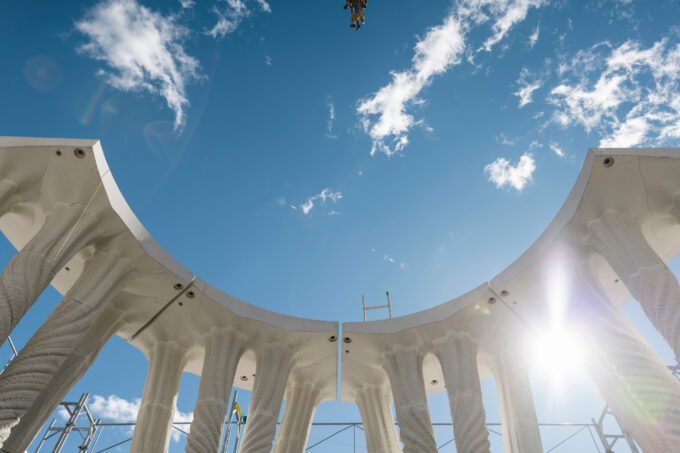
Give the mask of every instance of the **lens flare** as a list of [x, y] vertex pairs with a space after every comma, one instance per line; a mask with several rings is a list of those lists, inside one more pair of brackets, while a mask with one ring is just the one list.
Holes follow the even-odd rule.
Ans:
[[24, 68], [24, 74], [26, 82], [37, 91], [46, 93], [52, 91], [58, 87], [62, 79], [62, 70], [60, 66], [56, 61], [49, 57], [40, 55], [32, 58], [27, 61]]

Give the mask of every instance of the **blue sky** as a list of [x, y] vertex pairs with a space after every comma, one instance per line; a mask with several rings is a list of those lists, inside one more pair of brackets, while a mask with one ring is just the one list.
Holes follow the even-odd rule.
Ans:
[[[0, 57], [4, 63], [0, 88], [0, 135], [100, 138], [114, 177], [135, 213], [160, 244], [195, 274], [240, 299], [285, 314], [345, 322], [361, 320], [361, 294], [371, 303], [380, 303], [389, 289], [396, 317], [430, 307], [462, 294], [505, 268], [538, 237], [564, 202], [590, 146], [678, 146], [680, 135], [680, 21], [680, 2], [628, 0], [430, 0], [426, 2], [370, 0], [363, 29], [352, 31], [343, 1], [283, 2], [261, 0], [38, 2], [0, 1]], [[99, 413], [111, 420], [129, 418], [142, 391], [147, 363], [141, 353], [115, 337], [70, 395], [100, 395]], [[540, 422], [584, 422], [599, 415], [604, 403], [579, 367], [569, 364], [566, 382], [559, 393], [546, 372], [531, 370]], [[60, 299], [50, 288], [11, 336], [20, 348]], [[623, 310], [668, 363], [673, 356], [634, 301]], [[359, 421], [358, 411], [350, 404], [324, 403], [317, 413], [316, 421]], [[199, 378], [184, 374], [177, 407], [185, 414], [192, 412]], [[499, 421], [494, 381], [483, 382], [488, 421]], [[436, 394], [430, 400], [433, 421], [449, 421], [447, 398]], [[566, 444], [562, 451], [597, 451], [585, 431]], [[542, 431], [546, 449], [573, 432], [562, 428]], [[323, 451], [347, 451], [350, 431]], [[123, 439], [126, 433], [110, 431], [101, 439], [102, 446]], [[3, 238], [0, 261], [6, 263], [15, 251]], [[441, 445], [452, 437], [449, 428], [436, 430]], [[491, 434], [493, 452], [503, 451], [499, 436]], [[328, 430], [314, 429], [311, 439], [320, 439]], [[170, 451], [184, 451], [181, 437]], [[10, 358], [6, 344], [0, 352]]]

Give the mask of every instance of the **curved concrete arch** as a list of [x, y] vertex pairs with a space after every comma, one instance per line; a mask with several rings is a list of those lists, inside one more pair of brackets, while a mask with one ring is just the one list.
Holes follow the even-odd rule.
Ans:
[[[436, 451], [425, 396], [447, 390], [460, 452], [489, 451], [479, 380], [495, 377], [500, 395], [506, 451], [537, 452], [542, 450], [531, 395], [521, 337], [541, 328], [558, 299], [563, 304], [565, 320], [590, 341], [592, 375], [602, 394], [644, 451], [680, 450], [680, 385], [617, 309], [633, 294], [674, 350], [680, 355], [680, 286], [666, 265], [680, 251], [680, 150], [668, 149], [591, 149], [567, 200], [541, 236], [517, 259], [495, 277], [449, 302], [412, 314], [388, 320], [345, 324], [340, 336], [338, 323], [292, 317], [255, 307], [209, 285], [181, 265], [157, 243], [132, 212], [110, 172], [99, 141], [0, 137], [0, 228], [19, 252], [0, 275], [0, 317], [3, 340], [50, 282], [65, 298], [0, 379], [0, 444], [5, 451], [23, 451], [51, 411], [95, 359], [103, 344], [116, 333], [147, 354], [150, 365], [132, 452], [167, 450], [169, 428], [181, 373], [187, 371], [203, 376], [196, 408], [197, 420], [186, 451], [211, 451], [218, 444], [231, 385], [253, 390], [253, 405], [243, 443], [244, 452], [302, 452], [316, 405], [336, 398], [338, 341], [342, 357], [341, 399], [359, 404], [363, 415], [374, 418], [367, 425], [371, 448], [376, 451], [398, 451], [389, 397], [392, 393], [405, 451]], [[275, 427], [284, 397], [294, 399], [285, 406], [299, 408], [284, 415], [282, 438], [274, 445]], [[37, 362], [49, 364], [39, 370], [41, 387], [24, 385]], [[645, 375], [651, 387], [629, 377]]]
[[[265, 310], [243, 302], [213, 287], [187, 270], [157, 243], [133, 213], [119, 189], [108, 167], [100, 142], [94, 140], [49, 139], [0, 137], [0, 177], [8, 193], [0, 219], [0, 228], [9, 240], [26, 258], [17, 265], [10, 264], [3, 275], [8, 289], [0, 299], [0, 316], [6, 319], [11, 315], [13, 325], [17, 324], [16, 307], [28, 310], [47, 283], [66, 296], [60, 307], [74, 296], [84, 303], [85, 316], [108, 327], [101, 336], [88, 329], [74, 332], [65, 321], [73, 316], [66, 305], [42, 327], [41, 342], [32, 343], [0, 378], [0, 438], [8, 451], [23, 451], [54, 406], [92, 362], [103, 345], [113, 333], [121, 336], [143, 351], [151, 362], [140, 419], [133, 451], [161, 451], [167, 443], [167, 426], [150, 420], [170, 420], [167, 410], [176, 393], [177, 376], [184, 371], [202, 375], [206, 370], [205, 336], [214, 335], [212, 350], [228, 350], [236, 342], [241, 345], [233, 352], [239, 356], [210, 373], [214, 376], [231, 376], [231, 381], [223, 384], [252, 390], [254, 385], [267, 395], [271, 384], [283, 389], [299, 375], [318, 386], [319, 401], [335, 400], [337, 392], [337, 351], [338, 323], [297, 318]], [[93, 258], [111, 249], [130, 263], [107, 303], [98, 305], [100, 297], [85, 289], [80, 278], [87, 268], [91, 279]], [[19, 379], [30, 369], [30, 355], [51, 354], [45, 349], [52, 337], [65, 343], [64, 349], [43, 374], [50, 396], [34, 389], [23, 389]], [[266, 349], [270, 361], [282, 353], [290, 355], [290, 371], [276, 377], [258, 376], [256, 352], [277, 344], [275, 349]], [[213, 383], [201, 393], [205, 404], [226, 406], [227, 401], [215, 402], [215, 398], [228, 398], [230, 394]], [[3, 380], [20, 382], [11, 395], [2, 396]], [[217, 436], [209, 421], [201, 420], [205, 436]], [[203, 417], [219, 417], [226, 407], [217, 410], [202, 410]], [[37, 269], [43, 269], [40, 282], [33, 283]], [[19, 294], [13, 289], [23, 285], [31, 291]], [[56, 221], [48, 224], [43, 213], [49, 213]], [[205, 440], [193, 436], [192, 443], [203, 444]], [[220, 333], [234, 328], [237, 336]], [[103, 283], [111, 280], [107, 274], [100, 274]], [[309, 377], [309, 369], [316, 369], [314, 376]], [[51, 224], [62, 225], [58, 232]], [[251, 433], [250, 438], [257, 438], [260, 433]]]
[[[679, 445], [680, 439], [675, 436], [678, 425], [672, 409], [662, 410], [664, 421], [645, 427], [644, 417], [656, 412], [654, 396], [629, 381], [624, 372], [645, 374], [658, 383], [660, 399], [666, 391], [673, 394], [671, 407], [680, 393], [680, 387], [655, 354], [620, 314], [617, 308], [635, 295], [653, 322], [676, 351], [680, 351], [680, 285], [665, 265], [680, 251], [680, 177], [680, 149], [590, 149], [576, 181], [564, 204], [543, 233], [522, 255], [496, 276], [460, 297], [426, 310], [389, 320], [343, 324], [343, 338], [349, 339], [342, 355], [341, 399], [353, 402], [357, 390], [367, 383], [390, 387], [389, 371], [378, 365], [379, 358], [396, 345], [420, 348], [426, 356], [451, 335], [469, 335], [478, 345], [477, 360], [461, 363], [453, 348], [449, 353], [451, 370], [461, 367], [477, 371], [481, 379], [496, 377], [506, 426], [506, 450], [513, 452], [542, 451], [528, 383], [523, 336], [542, 330], [557, 299], [565, 305], [564, 321], [583, 332], [598, 330], [589, 340], [605, 345], [592, 360], [606, 363], [604, 368], [593, 376], [603, 395], [645, 451], [669, 451]], [[444, 391], [446, 384], [441, 370], [431, 361], [423, 360], [421, 366], [427, 393]], [[624, 401], [616, 401], [609, 387], [615, 382], [627, 389]], [[465, 451], [478, 451], [477, 447], [458, 445]]]

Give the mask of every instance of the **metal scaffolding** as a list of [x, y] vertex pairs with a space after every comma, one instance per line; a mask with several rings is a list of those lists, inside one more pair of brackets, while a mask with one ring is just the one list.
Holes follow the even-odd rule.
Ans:
[[[51, 453], [61, 453], [72, 432], [80, 434], [80, 443], [77, 450], [84, 453], [104, 453], [131, 441], [132, 437], [96, 450], [96, 446], [105, 428], [118, 427], [134, 428], [135, 423], [105, 423], [93, 417], [87, 405], [89, 394], [85, 392], [77, 402], [63, 402], [59, 405], [67, 411], [68, 418], [64, 426], [56, 426], [57, 418], [51, 419], [34, 453], [39, 453], [49, 440], [57, 437]], [[538, 423], [539, 427], [548, 428], [571, 428], [577, 430], [544, 451], [549, 453], [562, 446], [582, 432], [587, 432], [597, 452], [614, 453], [614, 446], [620, 440], [624, 440], [632, 453], [639, 453], [639, 448], [631, 437], [629, 433], [622, 428], [618, 420], [609, 407], [605, 406], [598, 420], [592, 419], [590, 423]], [[228, 453], [228, 449], [233, 433], [232, 453], [237, 453], [243, 428], [248, 418], [242, 413], [237, 399], [238, 391], [234, 391], [231, 408], [225, 419], [225, 434], [221, 444], [220, 453]], [[342, 433], [352, 430], [352, 444], [344, 444], [352, 449], [354, 453], [357, 449], [357, 430], [363, 431], [363, 422], [314, 422], [311, 427], [338, 427], [336, 431], [318, 440], [310, 441], [306, 449], [317, 451], [319, 447]], [[188, 435], [188, 431], [183, 428], [191, 422], [174, 422], [171, 427], [182, 435]], [[501, 436], [501, 423], [486, 423], [490, 433]], [[668, 369], [680, 380], [680, 365], [672, 365]], [[453, 423], [433, 423], [433, 427], [453, 427]], [[452, 438], [439, 446], [439, 450], [453, 443], [454, 439]], [[8, 363], [17, 356], [14, 344], [10, 342], [14, 354]]]
[[[71, 433], [76, 432], [80, 434], [82, 443], [77, 447], [79, 452], [90, 453], [103, 453], [128, 443], [133, 439], [130, 437], [99, 449], [95, 448], [105, 428], [120, 427], [134, 428], [135, 423], [105, 423], [93, 418], [87, 407], [88, 393], [82, 395], [78, 402], [65, 402], [61, 404], [68, 412], [69, 418], [64, 426], [56, 426], [56, 418], [52, 420], [46, 429], [34, 453], [40, 452], [47, 442], [58, 435], [58, 439], [52, 448], [51, 453], [61, 453]], [[554, 445], [545, 449], [545, 453], [550, 453], [562, 446], [581, 433], [587, 432], [597, 452], [613, 453], [614, 444], [620, 439], [626, 440], [632, 453], [639, 453], [639, 449], [629, 435], [622, 430], [615, 417], [613, 419], [610, 409], [606, 406], [597, 422], [594, 418], [590, 423], [539, 423], [539, 427], [554, 428], [577, 429]], [[343, 444], [355, 452], [362, 447], [357, 444], [357, 429], [361, 438], [363, 430], [363, 422], [314, 422], [311, 427], [322, 428], [337, 428], [334, 432], [314, 441], [310, 440], [305, 450], [321, 451], [322, 446], [338, 436], [351, 430], [352, 436], [351, 444], [347, 443]], [[236, 398], [237, 394], [235, 390], [230, 412], [225, 420], [225, 432], [220, 451], [226, 453], [233, 433], [232, 453], [237, 453], [240, 447], [239, 443], [242, 430], [248, 418], [240, 412]], [[174, 422], [172, 428], [182, 435], [188, 435], [186, 428], [192, 422]], [[487, 428], [492, 435], [502, 436], [501, 423], [487, 423]], [[433, 427], [453, 427], [453, 423], [433, 423]], [[438, 446], [439, 451], [454, 442], [452, 438]], [[86, 418], [84, 425], [78, 424], [78, 420], [84, 414]], [[612, 431], [613, 423], [606, 423], [608, 418], [610, 422], [615, 422], [619, 432]]]
[[387, 309], [388, 313], [389, 319], [392, 319], [391, 305], [389, 293], [390, 292], [386, 291], [386, 296], [387, 302], [385, 305], [373, 306], [366, 306], [365, 300], [365, 296], [363, 294], [362, 296], [363, 314], [364, 322], [367, 322], [367, 316], [366, 312], [370, 310], [381, 309]]
[[[102, 419], [94, 419], [87, 406], [88, 393], [84, 393], [77, 402], [63, 402], [59, 405], [66, 410], [69, 416], [64, 426], [55, 426], [56, 422], [56, 418], [52, 420], [50, 424], [45, 431], [42, 438], [34, 452], [39, 453], [46, 441], [58, 435], [58, 438], [52, 450], [53, 453], [58, 453], [62, 451], [71, 433], [76, 431], [81, 437], [82, 442], [78, 447], [78, 451], [86, 453], [93, 452], [103, 428]], [[86, 419], [86, 425], [80, 425], [81, 415], [84, 415]]]

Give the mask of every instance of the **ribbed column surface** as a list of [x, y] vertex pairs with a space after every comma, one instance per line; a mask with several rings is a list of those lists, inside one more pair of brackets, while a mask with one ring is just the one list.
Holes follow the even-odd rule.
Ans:
[[507, 453], [542, 453], [543, 449], [525, 358], [518, 353], [519, 346], [499, 352], [496, 356], [491, 358], [490, 365], [497, 387], [501, 417], [504, 448]]
[[446, 385], [454, 429], [454, 436], [457, 453], [481, 453], [490, 451], [490, 447], [483, 404], [477, 364], [477, 344], [468, 337], [451, 334], [434, 342], [435, 353], [441, 365]]
[[654, 326], [658, 330], [674, 351], [676, 358], [680, 358], [680, 284], [675, 276], [651, 247], [642, 233], [641, 226], [633, 220], [627, 218], [626, 214], [607, 210], [603, 215], [589, 224], [589, 228], [592, 234], [591, 242], [607, 261], [617, 274], [632, 295], [639, 303]]
[[240, 448], [240, 453], [270, 453], [276, 432], [276, 427], [288, 378], [293, 361], [293, 352], [290, 347], [282, 343], [267, 343], [259, 347], [257, 351], [256, 377], [247, 415], [247, 420]]
[[[69, 354], [62, 359], [59, 367], [52, 372], [52, 377], [40, 388], [35, 387], [30, 406], [24, 409], [24, 413], [19, 423], [11, 429], [10, 437], [4, 442], [3, 452], [22, 452], [26, 450], [55, 409], [84, 374], [94, 361], [100, 351], [112, 335], [116, 333], [124, 316], [122, 312], [107, 305], [100, 310], [95, 318], [91, 318], [91, 324], [85, 328]], [[25, 352], [21, 350], [19, 358]], [[9, 366], [6, 372], [10, 370]]]
[[391, 396], [387, 388], [381, 385], [365, 385], [356, 391], [355, 400], [360, 412], [368, 451], [372, 453], [396, 453], [401, 451], [400, 445], [397, 436], [396, 428], [394, 419], [390, 405], [391, 400]]
[[401, 441], [404, 445], [404, 453], [434, 453], [438, 451], [434, 436], [432, 425], [428, 408], [422, 370], [422, 353], [415, 347], [408, 347], [396, 346], [383, 354], [383, 366], [390, 380], [395, 406]]
[[181, 375], [183, 370], [186, 351], [173, 341], [156, 343], [150, 352], [150, 363], [141, 403], [130, 449], [132, 453], [163, 453], [168, 451], [170, 435]]
[[37, 397], [59, 369], [65, 358], [72, 354], [76, 345], [106, 304], [116, 295], [124, 283], [131, 266], [130, 260], [122, 258], [117, 251], [98, 252], [87, 264], [83, 273], [54, 311], [28, 342], [19, 355], [0, 376], [0, 438], [7, 438], [9, 428], [14, 425], [34, 403]]
[[190, 432], [187, 439], [186, 452], [191, 453], [214, 453], [218, 451], [232, 387], [238, 363], [242, 355], [246, 337], [233, 329], [220, 329], [212, 330], [205, 338], [205, 351], [199, 391]]
[[628, 322], [616, 308], [603, 301], [589, 300], [588, 311], [584, 315], [590, 324], [584, 329], [589, 336], [588, 366], [601, 393], [623, 425], [645, 452], [671, 452], [680, 451], [680, 384], [672, 375], [664, 363]]
[[286, 394], [286, 404], [281, 425], [278, 433], [273, 451], [275, 453], [304, 453], [315, 410], [320, 401], [321, 389], [314, 383], [308, 382], [306, 383], [293, 383], [289, 385]]
[[79, 204], [68, 206], [60, 205], [55, 212], [47, 215], [44, 224], [27, 245], [12, 258], [0, 275], [0, 345], [4, 343], [11, 332], [27, 311], [35, 302], [52, 280], [57, 271], [81, 248], [89, 237], [95, 220], [89, 216], [81, 216], [83, 207]]

